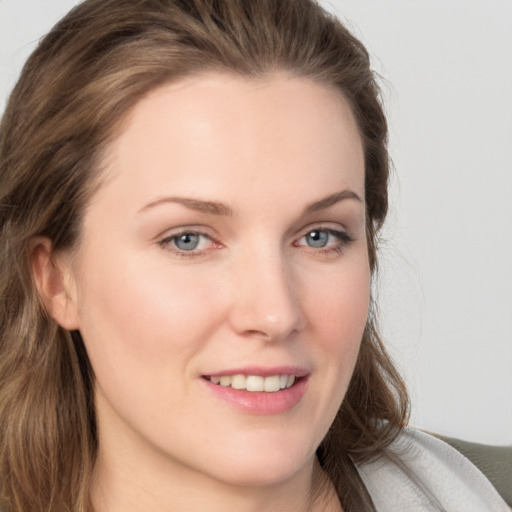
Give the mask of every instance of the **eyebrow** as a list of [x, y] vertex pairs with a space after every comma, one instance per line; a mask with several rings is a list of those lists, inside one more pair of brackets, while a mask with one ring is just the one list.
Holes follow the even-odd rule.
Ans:
[[[198, 211], [203, 213], [222, 216], [233, 216], [233, 210], [228, 206], [223, 203], [192, 198], [176, 196], [170, 196], [158, 199], [149, 203], [140, 209], [139, 213], [163, 204], [172, 203], [180, 204], [190, 209]], [[362, 199], [354, 192], [350, 190], [343, 190], [316, 201], [308, 205], [304, 210], [304, 214], [310, 214], [327, 208], [341, 201], [349, 199], [353, 199], [363, 203]]]
[[222, 203], [192, 198], [171, 196], [172, 197], [165, 197], [151, 202], [140, 209], [139, 212], [147, 210], [159, 205], [169, 203], [175, 203], [180, 204], [190, 209], [202, 212], [208, 214], [227, 216], [232, 216], [233, 212], [230, 207]]
[[304, 210], [304, 214], [308, 214], [316, 212], [327, 208], [341, 201], [349, 199], [353, 199], [363, 203], [362, 199], [354, 192], [347, 189], [342, 191], [335, 193], [308, 205]]

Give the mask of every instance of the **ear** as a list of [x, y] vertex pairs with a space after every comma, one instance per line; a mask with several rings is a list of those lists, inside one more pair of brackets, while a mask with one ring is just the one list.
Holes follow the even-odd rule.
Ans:
[[33, 277], [43, 303], [49, 314], [64, 328], [68, 330], [78, 330], [78, 313], [76, 288], [74, 282], [70, 258], [69, 254], [59, 253], [54, 253], [51, 241], [45, 237], [37, 237], [31, 240], [30, 251]]

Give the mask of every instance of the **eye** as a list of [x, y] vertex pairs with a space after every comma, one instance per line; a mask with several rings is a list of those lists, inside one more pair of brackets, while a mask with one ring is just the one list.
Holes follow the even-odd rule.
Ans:
[[306, 246], [312, 249], [316, 249], [322, 252], [339, 252], [354, 240], [347, 232], [330, 228], [316, 228], [309, 231], [296, 242], [295, 245], [300, 246]]
[[221, 246], [213, 240], [206, 234], [194, 231], [182, 231], [182, 232], [170, 235], [161, 240], [158, 244], [165, 249], [171, 251], [180, 256], [196, 256], [204, 254], [209, 249]]

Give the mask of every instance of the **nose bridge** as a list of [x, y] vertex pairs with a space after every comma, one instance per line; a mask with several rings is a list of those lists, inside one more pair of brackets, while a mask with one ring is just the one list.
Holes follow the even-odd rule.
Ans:
[[295, 331], [300, 329], [302, 320], [300, 305], [297, 295], [297, 285], [291, 262], [279, 245], [264, 245], [258, 244], [258, 247], [239, 255], [237, 259], [233, 285], [235, 291], [231, 314], [232, 323], [236, 331], [241, 334], [254, 336], [272, 340], [277, 340], [285, 338]]

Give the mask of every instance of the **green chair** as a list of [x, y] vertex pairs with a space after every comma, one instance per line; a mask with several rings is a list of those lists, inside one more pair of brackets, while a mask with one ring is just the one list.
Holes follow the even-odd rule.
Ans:
[[460, 452], [474, 464], [488, 479], [493, 485], [509, 506], [512, 506], [512, 446], [494, 446], [464, 441], [462, 440], [443, 436], [436, 434], [432, 434], [446, 442]]

